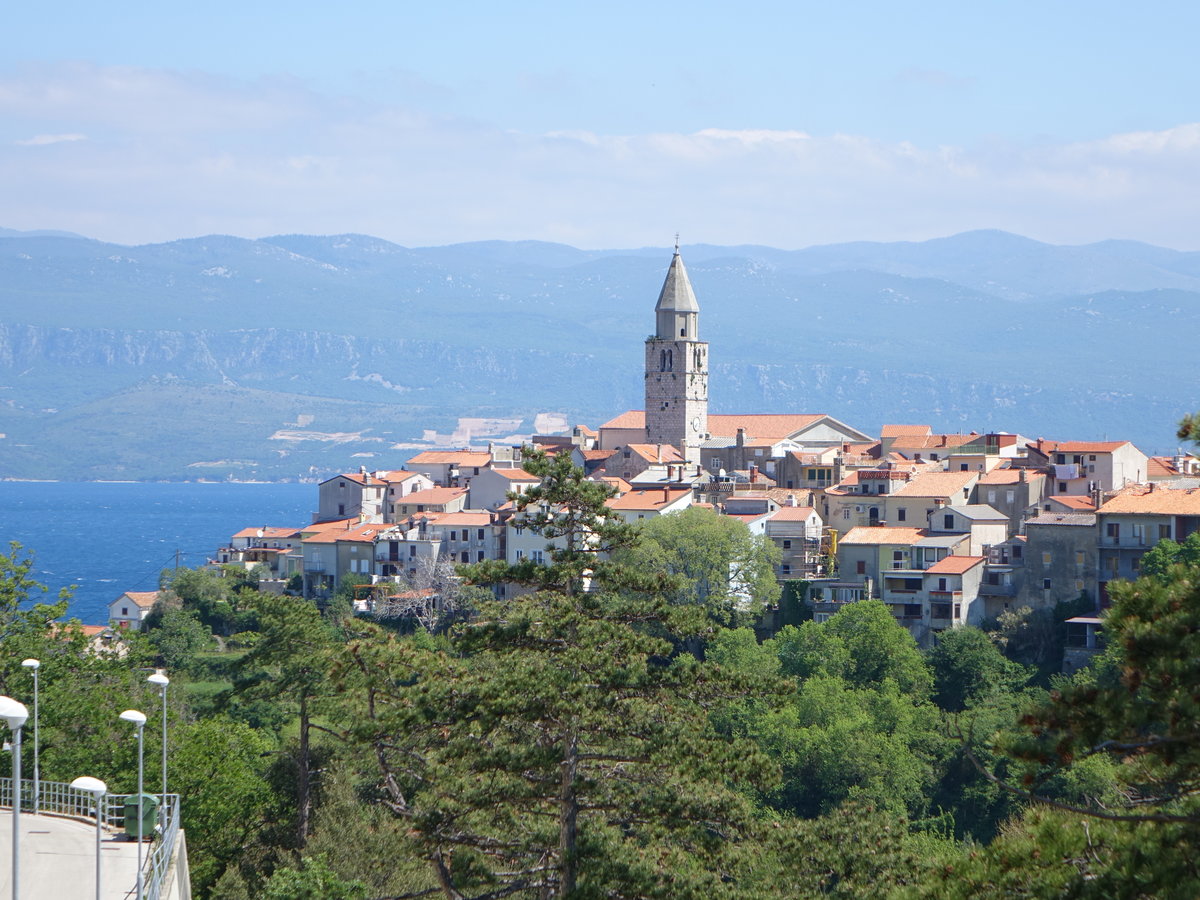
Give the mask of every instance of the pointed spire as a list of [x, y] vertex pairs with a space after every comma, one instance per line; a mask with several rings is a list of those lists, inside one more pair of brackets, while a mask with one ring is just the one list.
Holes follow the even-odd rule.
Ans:
[[699, 312], [699, 307], [685, 267], [680, 255], [678, 243], [676, 243], [675, 252], [655, 308], [657, 312], [665, 311], [684, 312]]

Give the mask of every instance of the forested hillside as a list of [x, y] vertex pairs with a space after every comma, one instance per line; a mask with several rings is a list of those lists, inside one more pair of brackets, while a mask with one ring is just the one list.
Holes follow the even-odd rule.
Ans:
[[[877, 600], [848, 604], [824, 624], [806, 617], [803, 584], [791, 582], [781, 602], [787, 625], [764, 641], [749, 628], [757, 616], [670, 557], [671, 529], [698, 527], [695, 518], [666, 517], [653, 535], [597, 518], [608, 489], [582, 479], [566, 460], [536, 463], [544, 485], [528, 497], [530, 526], [561, 541], [547, 565], [489, 563], [461, 568], [462, 586], [426, 631], [406, 616], [371, 622], [348, 615], [352, 583], [322, 609], [301, 598], [257, 593], [252, 574], [181, 569], [165, 575], [163, 596], [125, 658], [89, 654], [81, 634], [47, 631], [62, 606], [39, 606], [20, 549], [0, 559], [0, 692], [20, 698], [30, 693], [23, 657], [42, 660], [41, 777], [66, 782], [81, 774], [102, 776], [116, 792], [132, 790], [134, 741], [117, 714], [124, 708], [154, 709], [157, 691], [144, 681], [147, 665], [165, 665], [170, 675], [169, 789], [181, 793], [195, 892], [200, 898], [597, 897], [1195, 897], [1200, 885], [1192, 848], [1200, 836], [1196, 634], [1200, 607], [1200, 542], [1156, 551], [1141, 582], [1114, 587], [1106, 652], [1072, 678], [1059, 676], [1064, 609], [951, 632], [924, 654]], [[502, 580], [533, 591], [502, 605], [484, 587]], [[728, 570], [732, 561], [715, 552], [710, 571]], [[158, 779], [156, 754], [147, 754], [147, 779]]]

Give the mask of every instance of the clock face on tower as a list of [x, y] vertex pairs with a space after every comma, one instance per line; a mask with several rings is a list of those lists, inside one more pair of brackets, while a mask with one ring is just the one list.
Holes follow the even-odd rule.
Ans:
[[692, 430], [698, 432], [700, 428], [700, 421], [699, 417], [694, 417], [691, 422]]

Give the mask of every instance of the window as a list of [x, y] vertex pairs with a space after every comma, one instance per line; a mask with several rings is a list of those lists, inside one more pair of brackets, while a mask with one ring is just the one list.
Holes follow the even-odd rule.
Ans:
[[345, 516], [345, 504], [338, 504], [338, 516]]
[[123, 616], [127, 616], [128, 614], [128, 608], [126, 607], [122, 607], [121, 610], [121, 615]]
[[1051, 590], [1051, 579], [1047, 578], [1042, 580], [1042, 584], [1043, 590]]
[[409, 554], [410, 558], [415, 557], [416, 555], [416, 549], [415, 545], [409, 545]]
[[961, 619], [961, 604], [955, 603], [953, 606], [953, 615], [956, 620]]
[[1010, 505], [1015, 503], [1015, 490], [1008, 490], [1005, 495], [1006, 503]]
[[969, 465], [966, 463], [960, 463], [960, 471], [968, 471]]
[[792, 543], [791, 539], [786, 539], [782, 541], [782, 549], [791, 549]]
[[987, 500], [988, 504], [994, 504], [996, 501], [996, 497], [997, 495], [995, 489], [989, 489], [987, 492]]
[[1131, 566], [1132, 570], [1136, 573], [1140, 570], [1140, 562], [1141, 556], [1137, 555], [1132, 558], [1131, 562]]
[[1075, 554], [1075, 561], [1077, 566], [1083, 566], [1085, 563], [1085, 552], [1081, 550], [1077, 550]]
[[1019, 544], [1014, 544], [1011, 549], [1013, 559], [1023, 559], [1023, 547]]
[[954, 526], [954, 518], [953, 514], [946, 514], [944, 517], [944, 528], [948, 529], [952, 529]]
[[485, 532], [483, 528], [479, 528], [477, 532], [477, 538], [483, 541]]
[[783, 564], [781, 567], [781, 574], [786, 576], [791, 574], [791, 566], [788, 564]]
[[1058, 484], [1058, 493], [1066, 493], [1067, 489], [1066, 482], [1059, 481]]
[[1060, 453], [1056, 455], [1056, 463], [1061, 465], [1065, 464], [1066, 456]]
[[1044, 551], [1042, 554], [1042, 565], [1047, 566], [1051, 565], [1052, 560], [1052, 556], [1050, 552]]
[[710, 457], [710, 467], [714, 472], [722, 467], [722, 462], [721, 458], [717, 457]]
[[906, 508], [900, 508], [897, 512], [897, 519], [901, 522], [906, 521]]
[[849, 520], [851, 515], [850, 509], [847, 507], [843, 509], [843, 519]]
[[1115, 556], [1109, 558], [1108, 562], [1109, 564], [1108, 568], [1114, 577], [1119, 573], [1119, 558]]
[[1119, 540], [1120, 532], [1120, 527], [1119, 523], [1111, 522], [1106, 524], [1106, 536], [1107, 536], [1115, 540]]
[[543, 564], [544, 555], [543, 551], [539, 549], [531, 551], [531, 558], [533, 562], [539, 565]]
[[525, 552], [521, 549], [517, 549], [515, 552], [515, 558], [519, 561], [525, 559]]
[[1158, 535], [1160, 540], [1169, 539], [1171, 535], [1171, 528], [1169, 524], [1159, 524], [1158, 529]]
[[462, 551], [460, 559], [462, 563], [469, 563], [469, 551]]
[[483, 552], [482, 550], [477, 552], [477, 562], [483, 562], [485, 558], [484, 550]]
[[938, 578], [938, 586], [937, 590], [943, 592], [947, 590], [947, 578]]
[[856, 563], [856, 574], [865, 574], [866, 570], [866, 563], [862, 560], [858, 560]]
[[457, 530], [451, 530], [450, 535], [450, 541], [457, 541]]

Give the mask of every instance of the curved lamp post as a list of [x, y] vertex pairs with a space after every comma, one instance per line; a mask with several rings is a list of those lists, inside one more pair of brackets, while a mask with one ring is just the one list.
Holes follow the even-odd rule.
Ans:
[[161, 769], [161, 783], [162, 789], [161, 793], [159, 814], [162, 821], [165, 825], [167, 784], [167, 704], [166, 699], [167, 687], [170, 682], [168, 677], [161, 671], [157, 671], [147, 678], [148, 682], [161, 688], [162, 721], [161, 750], [162, 754]]
[[31, 670], [34, 684], [34, 748], [33, 769], [34, 791], [34, 814], [40, 812], [40, 786], [39, 753], [39, 677], [40, 660], [30, 658], [22, 661], [21, 666]]
[[142, 800], [143, 792], [143, 735], [146, 716], [138, 710], [125, 710], [118, 716], [121, 720], [133, 723], [137, 727], [138, 750], [137, 816], [137, 842], [138, 846], [137, 861], [136, 900], [144, 900], [142, 861], [143, 850], [142, 846], [143, 832]]
[[70, 787], [92, 794], [95, 800], [96, 822], [96, 853], [95, 892], [96, 900], [101, 900], [101, 853], [102, 831], [102, 806], [103, 798], [107, 791], [107, 785], [102, 781], [96, 778], [88, 776], [82, 776], [75, 779], [70, 783]]
[[19, 873], [20, 799], [21, 765], [20, 756], [22, 729], [28, 717], [28, 710], [23, 704], [9, 697], [0, 696], [0, 719], [4, 719], [14, 736], [13, 743], [13, 779], [12, 806], [13, 810], [12, 833], [12, 900], [19, 900]]

